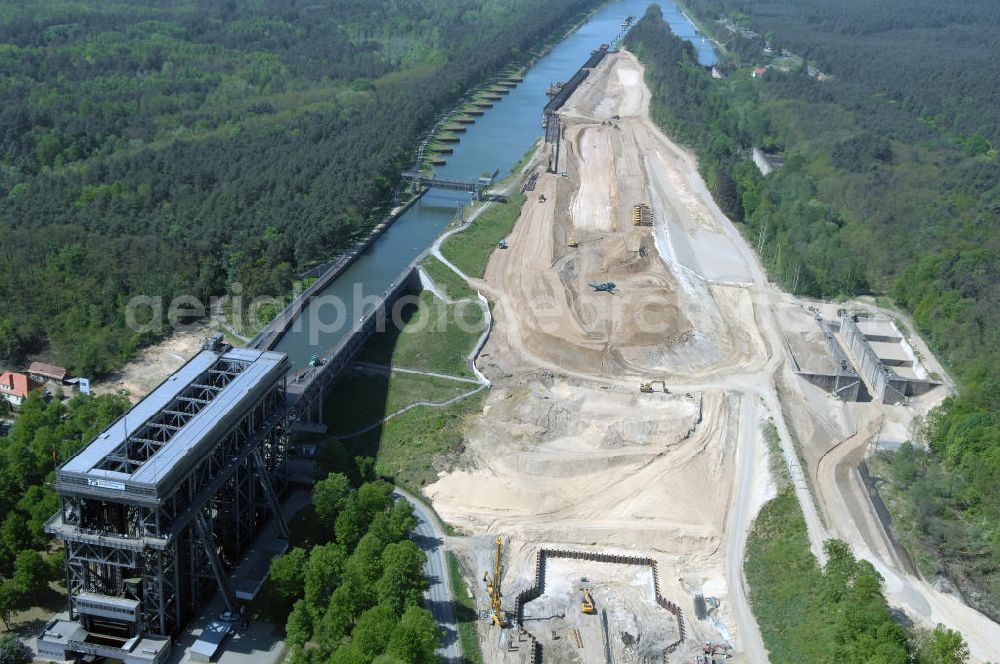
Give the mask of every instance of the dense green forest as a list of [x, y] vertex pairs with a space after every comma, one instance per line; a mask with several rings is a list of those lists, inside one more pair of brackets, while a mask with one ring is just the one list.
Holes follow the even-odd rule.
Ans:
[[[773, 275], [799, 294], [830, 297], [870, 293], [889, 297], [910, 314], [938, 357], [957, 379], [962, 392], [929, 417], [924, 435], [930, 449], [897, 476], [908, 483], [899, 495], [914, 526], [912, 544], [925, 548], [933, 561], [924, 574], [944, 574], [960, 585], [970, 603], [1000, 620], [1000, 424], [1000, 166], [993, 143], [997, 121], [995, 66], [981, 64], [994, 58], [1000, 15], [988, 1], [936, 6], [920, 0], [892, 0], [870, 15], [871, 4], [777, 0], [764, 4], [725, 0], [689, 0], [688, 4], [705, 25], [714, 26], [731, 59], [729, 78], [715, 81], [696, 61], [693, 50], [656, 17], [641, 21], [626, 42], [646, 63], [655, 121], [697, 153], [706, 180], [723, 209], [738, 222]], [[744, 65], [765, 62], [764, 38], [749, 38], [714, 21], [720, 13], [773, 39], [778, 48], [800, 49], [834, 75], [821, 81], [801, 67], [770, 70], [755, 80]], [[756, 145], [786, 153], [786, 165], [764, 178], [747, 158], [747, 148]], [[824, 46], [844, 38], [838, 46], [806, 48], [806, 40], [824, 25], [841, 27], [815, 39]], [[978, 34], [952, 50], [942, 37], [960, 30]], [[973, 76], [992, 78], [974, 91], [966, 90]], [[919, 73], [940, 64], [940, 74], [929, 79]], [[886, 40], [897, 46], [890, 54], [881, 52]], [[948, 73], [966, 69], [982, 70], [960, 76]]]
[[431, 614], [420, 605], [427, 582], [422, 571], [426, 555], [406, 536], [416, 524], [411, 505], [405, 499], [392, 503], [392, 486], [382, 481], [364, 483], [354, 490], [345, 474], [332, 473], [314, 487], [310, 542], [272, 560], [268, 593], [270, 614], [287, 619], [286, 641], [292, 648], [292, 663], [366, 664], [370, 662], [410, 664], [431, 664], [438, 661], [435, 651], [440, 642], [440, 631]]
[[409, 164], [419, 135], [448, 104], [507, 64], [524, 60], [531, 50], [598, 0], [321, 0], [305, 3], [294, 0], [91, 2], [42, 0], [0, 5], [0, 269], [0, 364], [17, 365], [49, 344], [58, 362], [85, 376], [117, 367], [154, 335], [129, 332], [124, 323], [125, 302], [135, 294], [166, 298], [188, 293], [205, 301], [239, 281], [245, 294], [285, 294], [299, 268], [337, 253], [385, 211], [401, 169]]
[[55, 465], [69, 458], [126, 411], [129, 405], [126, 398], [114, 395], [77, 396], [66, 404], [57, 399], [47, 402], [36, 392], [22, 404], [19, 414], [8, 435], [0, 437], [0, 619], [7, 623], [12, 613], [36, 605], [40, 589], [45, 589], [47, 580], [63, 578], [63, 552], [48, 553], [50, 540], [43, 530], [44, 522], [59, 510], [58, 498], [50, 485], [54, 478]]
[[983, 150], [1000, 140], [1000, 115], [993, 108], [1000, 93], [1000, 79], [996, 75], [996, 58], [1000, 50], [997, 6], [992, 0], [968, 0], [946, 4], [931, 0], [886, 0], [876, 3], [859, 0], [839, 0], [835, 3], [818, 0], [688, 0], [687, 4], [710, 26], [720, 17], [728, 17], [762, 35], [758, 38], [745, 38], [725, 32], [716, 34], [751, 61], [764, 62], [762, 48], [769, 37], [773, 48], [786, 48], [816, 65], [818, 69], [839, 78], [839, 86], [855, 87], [851, 94], [860, 98], [874, 94], [880, 104], [890, 105], [960, 140], [969, 141], [970, 150]]

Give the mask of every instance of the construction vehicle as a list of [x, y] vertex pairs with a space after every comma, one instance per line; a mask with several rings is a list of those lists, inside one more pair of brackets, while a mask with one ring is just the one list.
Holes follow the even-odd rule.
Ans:
[[658, 383], [662, 385], [663, 393], [669, 393], [664, 380], [653, 380], [653, 381], [645, 382], [640, 383], [640, 387], [639, 389], [641, 393], [654, 393], [654, 385]]
[[[732, 657], [732, 648], [727, 644], [706, 642], [701, 646], [702, 654], [698, 660], [699, 664], [714, 664], [719, 661]], [[716, 655], [721, 655], [717, 659]]]
[[566, 246], [568, 247], [575, 248], [579, 247], [579, 243], [575, 238], [571, 238], [567, 240]]
[[582, 588], [583, 598], [581, 605], [581, 611], [585, 614], [595, 614], [595, 608], [593, 599], [588, 588]]
[[593, 282], [588, 284], [592, 288], [597, 292], [607, 292], [612, 293], [616, 288], [616, 284], [613, 282], [609, 282], [595, 283]]
[[501, 249], [507, 249], [508, 245], [507, 246], [506, 240], [502, 239], [498, 242], [498, 248]]
[[492, 622], [501, 628], [505, 628], [509, 626], [509, 620], [506, 613], [501, 607], [501, 591], [500, 584], [502, 544], [502, 537], [498, 534], [496, 540], [496, 552], [494, 572], [491, 579], [488, 572], [484, 572], [483, 579], [486, 585], [487, 593], [490, 599], [491, 610], [490, 615]]
[[652, 211], [650, 206], [644, 203], [640, 203], [633, 206], [632, 217], [632, 222], [634, 226], [652, 226]]

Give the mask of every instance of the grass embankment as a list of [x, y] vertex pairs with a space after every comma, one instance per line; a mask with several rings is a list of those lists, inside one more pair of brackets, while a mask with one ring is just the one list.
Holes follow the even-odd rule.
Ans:
[[[445, 407], [437, 408], [422, 407], [415, 408], [389, 420], [382, 425], [357, 436], [339, 439], [330, 433], [324, 451], [323, 465], [327, 468], [350, 467], [356, 457], [373, 457], [375, 473], [417, 493], [421, 487], [434, 481], [439, 471], [453, 464], [463, 449], [465, 419], [481, 410], [483, 391]], [[338, 418], [349, 416], [349, 411], [357, 406], [356, 397], [346, 382], [336, 388], [328, 403], [328, 422], [336, 422]]]
[[442, 402], [475, 389], [476, 385], [428, 376], [396, 373], [391, 375], [357, 372], [342, 381], [338, 389], [352, 396], [348, 407], [342, 410], [329, 429], [330, 434], [338, 437], [350, 435], [390, 414], [417, 402]]
[[[351, 468], [356, 457], [373, 457], [375, 473], [414, 491], [435, 479], [439, 470], [450, 465], [462, 450], [465, 418], [481, 409], [481, 392], [442, 408], [418, 407], [391, 419], [382, 425], [356, 436], [338, 438], [378, 421], [387, 415], [417, 401], [441, 401], [474, 389], [474, 384], [412, 374], [394, 373], [390, 376], [356, 374], [338, 384], [327, 399], [326, 409], [329, 431], [322, 465], [334, 469]], [[403, 309], [403, 329], [391, 326], [371, 339], [359, 359], [368, 362], [409, 369], [473, 377], [465, 362], [483, 329], [484, 320], [478, 304], [446, 305], [428, 291], [419, 294], [420, 308], [411, 305]]]
[[478, 617], [475, 604], [462, 577], [458, 559], [452, 552], [446, 552], [450, 585], [455, 601], [459, 640], [464, 657], [465, 664], [482, 664], [483, 660], [477, 633], [477, 627]]
[[515, 225], [526, 196], [518, 191], [508, 195], [507, 203], [492, 203], [466, 230], [447, 239], [441, 246], [442, 255], [470, 277], [482, 277], [491, 252], [497, 247], [497, 243], [508, 235]]
[[435, 257], [431, 256], [424, 261], [422, 266], [429, 276], [448, 298], [455, 300], [476, 298], [476, 294], [461, 277]]
[[401, 317], [404, 324], [401, 330], [390, 324], [386, 331], [373, 336], [359, 358], [360, 361], [389, 365], [410, 369], [435, 372], [467, 377], [474, 377], [465, 362], [483, 329], [484, 321], [481, 308], [475, 302], [452, 305], [444, 304], [428, 291], [419, 293], [420, 306], [408, 305], [402, 309]]
[[[331, 442], [332, 466], [358, 456], [374, 456], [376, 473], [414, 491], [437, 478], [438, 470], [451, 464], [462, 450], [465, 418], [481, 409], [483, 392], [441, 408], [414, 408], [363, 434]], [[466, 360], [485, 325], [482, 310], [475, 301], [452, 306], [443, 303], [427, 290], [419, 294], [420, 305], [403, 308], [403, 329], [392, 328], [373, 337], [359, 359], [366, 362], [473, 378]], [[369, 376], [355, 377], [338, 385], [327, 404], [330, 439], [361, 428], [416, 401], [443, 400], [474, 388], [470, 384], [396, 373], [389, 377]], [[506, 203], [493, 203], [470, 227], [445, 241], [442, 252], [469, 276], [482, 276], [490, 253], [514, 226], [525, 198], [520, 192], [511, 196]], [[456, 274], [432, 256], [423, 263], [428, 274], [451, 299], [473, 299], [476, 293]]]

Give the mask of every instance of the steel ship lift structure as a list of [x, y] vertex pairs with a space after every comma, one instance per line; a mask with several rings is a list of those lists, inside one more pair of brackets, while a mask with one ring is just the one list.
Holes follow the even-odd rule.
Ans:
[[285, 487], [288, 426], [285, 376], [290, 366], [284, 353], [230, 348], [217, 336], [207, 341], [204, 349], [56, 471], [55, 488], [60, 498], [60, 511], [47, 522], [45, 530], [65, 542], [69, 619], [50, 623], [38, 641], [39, 655], [68, 659], [78, 656], [110, 657], [129, 662], [161, 662], [169, 653], [170, 643], [214, 591], [220, 591], [230, 612], [239, 610], [227, 577], [270, 518], [276, 519], [280, 533], [287, 539], [289, 530], [280, 513], [278, 497]]

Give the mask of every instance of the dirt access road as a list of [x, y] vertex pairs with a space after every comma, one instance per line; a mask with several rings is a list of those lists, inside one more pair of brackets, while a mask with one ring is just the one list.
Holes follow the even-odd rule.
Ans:
[[[835, 533], [826, 531], [792, 444], [792, 428], [802, 438], [801, 420], [786, 422], [784, 412], [831, 408], [832, 397], [815, 405], [791, 388], [780, 308], [805, 306], [772, 286], [754, 252], [713, 202], [697, 172], [693, 157], [673, 144], [651, 123], [641, 65], [627, 52], [608, 57], [563, 108], [563, 177], [542, 172], [504, 251], [494, 252], [484, 279], [470, 282], [494, 303], [494, 328], [477, 364], [494, 386], [481, 414], [468, 427], [462, 465], [425, 489], [438, 513], [471, 536], [463, 555], [467, 570], [489, 568], [492, 536], [501, 532], [508, 541], [503, 579], [507, 600], [531, 585], [535, 553], [541, 546], [629, 552], [658, 558], [662, 594], [680, 605], [689, 619], [688, 649], [703, 641], [731, 641], [740, 662], [768, 661], [746, 598], [742, 566], [747, 530], [761, 505], [774, 493], [761, 432], [768, 419], [773, 422], [805, 516], [812, 550], [823, 562], [822, 541], [853, 526], [855, 516], [849, 510], [832, 519], [830, 499], [821, 504]], [[939, 620], [966, 633], [975, 656], [990, 654], [991, 629], [954, 600], [893, 574], [887, 587], [891, 601], [919, 619]], [[494, 631], [483, 631], [487, 661], [519, 662], [526, 651], [510, 652]], [[640, 624], [646, 611], [624, 603], [607, 606], [613, 624]], [[693, 621], [695, 594], [717, 597], [721, 604], [710, 621]], [[632, 205], [649, 202], [656, 218], [652, 227], [632, 226]], [[639, 381], [664, 379], [670, 393], [639, 394]], [[892, 571], [856, 538], [848, 538], [857, 553]], [[595, 292], [588, 284], [609, 281], [618, 285], [614, 293]], [[601, 661], [601, 653], [583, 650], [573, 661]], [[547, 163], [549, 146], [542, 146], [536, 163]], [[481, 608], [487, 607], [477, 578], [473, 578]], [[811, 465], [808, 472], [827, 478]], [[612, 588], [611, 597], [628, 589]]]

